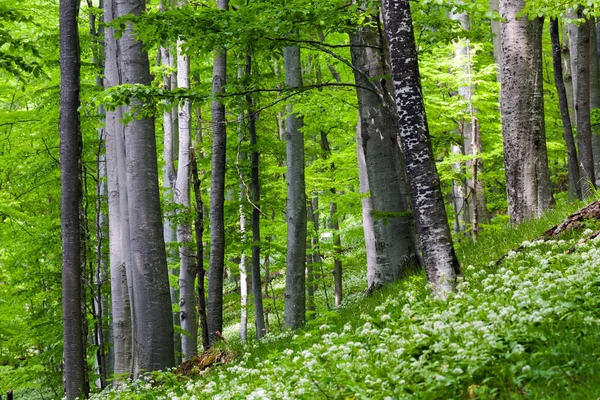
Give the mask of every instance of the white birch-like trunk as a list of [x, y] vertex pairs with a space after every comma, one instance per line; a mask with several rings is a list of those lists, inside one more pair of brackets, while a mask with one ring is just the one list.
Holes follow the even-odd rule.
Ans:
[[[192, 243], [192, 227], [188, 219], [178, 224], [177, 229], [177, 240], [179, 247], [180, 265], [179, 276], [180, 298], [180, 320], [181, 328], [186, 332], [181, 335], [183, 358], [185, 361], [198, 353], [197, 339], [198, 331], [196, 309], [196, 295], [195, 288], [196, 268]], [[192, 152], [191, 135], [191, 101], [187, 98], [179, 107], [179, 151], [177, 175], [174, 193], [175, 202], [184, 214], [190, 211], [190, 204], [191, 150]], [[189, 89], [189, 76], [190, 62], [189, 57], [182, 53], [183, 41], [177, 40], [177, 69], [178, 87]]]

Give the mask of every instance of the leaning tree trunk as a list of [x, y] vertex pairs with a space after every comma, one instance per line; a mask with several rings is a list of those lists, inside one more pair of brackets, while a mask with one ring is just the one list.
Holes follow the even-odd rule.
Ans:
[[[222, 332], [223, 324], [223, 283], [225, 242], [224, 213], [224, 198], [226, 151], [226, 130], [225, 107], [221, 99], [215, 98], [212, 103], [212, 125], [213, 133], [212, 156], [212, 171], [210, 197], [210, 254], [208, 300], [208, 318], [209, 340], [212, 345], [217, 336], [217, 332]], [[215, 96], [223, 93], [226, 81], [226, 53], [224, 49], [216, 49], [214, 55], [213, 80], [212, 91]], [[217, 9], [228, 10], [228, 0], [218, 0]]]
[[80, 102], [80, 54], [77, 18], [79, 2], [72, 0], [61, 0], [60, 5], [60, 120], [59, 124], [60, 138], [61, 213], [62, 265], [62, 300], [64, 349], [63, 356], [64, 360], [63, 377], [66, 398], [70, 400], [79, 397], [87, 397], [88, 392], [83, 325], [83, 316], [81, 302], [81, 227], [79, 217], [79, 210], [82, 199], [82, 193], [80, 176], [82, 143], [78, 110]]
[[[174, 365], [173, 332], [169, 287], [160, 203], [154, 122], [153, 118], [139, 116], [124, 126], [125, 151], [127, 168], [126, 181], [131, 239], [131, 272], [133, 288], [132, 304], [135, 318], [134, 329], [134, 376], [138, 376], [142, 371], [162, 370]], [[148, 57], [143, 48], [143, 44], [135, 39], [130, 23], [117, 41], [118, 70], [123, 84], [151, 84]], [[114, 18], [129, 15], [140, 15], [144, 10], [145, 0], [116, 0]], [[138, 99], [132, 99], [129, 107], [123, 107], [125, 113], [136, 113], [135, 108], [143, 105]]]
[[[305, 321], [306, 300], [305, 261], [306, 253], [307, 219], [305, 184], [304, 137], [301, 131], [303, 124], [302, 118], [293, 112], [293, 105], [289, 104], [286, 124], [287, 186], [287, 213], [286, 217], [288, 221], [285, 294], [284, 317], [285, 326], [294, 329], [303, 325]], [[300, 49], [297, 45], [284, 48], [284, 58], [286, 87], [291, 88], [298, 88], [302, 86], [302, 77], [300, 57]]]
[[[583, 197], [590, 196], [595, 188], [595, 176], [592, 143], [592, 136], [590, 114], [590, 35], [591, 21], [587, 18], [586, 21], [577, 27], [576, 44], [576, 59], [574, 71], [575, 95], [575, 108], [577, 124], [577, 139], [580, 167], [581, 188]], [[578, 12], [579, 19], [583, 17], [581, 8]]]
[[371, 215], [376, 252], [376, 262], [374, 266], [369, 264], [367, 273], [368, 285], [371, 290], [400, 278], [411, 268], [419, 264], [411, 237], [412, 221], [410, 209], [406, 201], [406, 189], [404, 181], [404, 167], [397, 143], [398, 127], [398, 116], [388, 91], [387, 82], [380, 77], [388, 73], [386, 66], [386, 52], [381, 49], [386, 44], [377, 28], [365, 25], [350, 35], [351, 52], [358, 97], [360, 132], [370, 193]]
[[550, 22], [550, 33], [552, 45], [553, 55], [554, 78], [558, 96], [559, 106], [563, 127], [563, 136], [567, 147], [568, 165], [568, 187], [569, 199], [573, 200], [582, 198], [581, 191], [580, 178], [577, 154], [569, 111], [568, 100], [563, 76], [561, 52], [559, 33], [559, 24], [557, 19], [553, 18]]
[[435, 293], [442, 297], [455, 288], [457, 277], [461, 272], [455, 253], [449, 228], [426, 119], [420, 80], [418, 62], [409, 4], [408, 0], [382, 0], [382, 9], [390, 54], [392, 75], [396, 104], [399, 116], [400, 138], [405, 159], [407, 176], [412, 206], [417, 224], [424, 264], [428, 279], [432, 283]]
[[[254, 301], [254, 310], [257, 340], [259, 340], [266, 334], [261, 283], [260, 256], [260, 196], [259, 165], [260, 152], [257, 147], [257, 135], [256, 122], [257, 116], [254, 110], [254, 102], [252, 97], [249, 93], [246, 97], [246, 101], [248, 109], [248, 127], [250, 144], [252, 149], [251, 160], [251, 186], [253, 207], [252, 210], [252, 265], [251, 269], [252, 279], [252, 290]], [[246, 77], [251, 75], [252, 60], [249, 54], [246, 58]]]
[[[179, 246], [180, 266], [179, 276], [180, 298], [180, 320], [181, 328], [186, 332], [181, 335], [183, 358], [186, 361], [198, 353], [197, 339], [198, 335], [195, 288], [196, 268], [192, 243], [192, 227], [188, 219], [184, 218], [177, 226], [177, 241]], [[190, 190], [191, 156], [192, 147], [191, 140], [191, 101], [187, 98], [179, 107], [179, 151], [177, 175], [174, 193], [175, 203], [181, 207], [185, 215], [190, 209]], [[182, 53], [182, 40], [177, 41], [177, 69], [178, 87], [189, 90], [189, 78], [190, 62], [189, 57]]]
[[541, 46], [541, 33], [543, 22], [540, 18], [531, 21], [519, 15], [524, 6], [524, 0], [501, 0], [500, 5], [500, 12], [505, 21], [502, 25], [503, 58], [501, 72], [501, 112], [502, 118], [509, 214], [512, 224], [519, 224], [528, 219], [539, 216], [553, 204], [548, 168], [544, 121]]

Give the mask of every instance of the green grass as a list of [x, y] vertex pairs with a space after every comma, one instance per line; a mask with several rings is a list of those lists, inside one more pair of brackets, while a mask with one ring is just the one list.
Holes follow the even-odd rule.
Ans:
[[[335, 312], [320, 312], [318, 318], [310, 321], [304, 330], [269, 337], [263, 342], [242, 344], [232, 339], [227, 346], [238, 356], [233, 362], [213, 369], [192, 380], [162, 373], [115, 391], [107, 391], [96, 398], [182, 399], [452, 399], [457, 398], [504, 399], [594, 399], [600, 397], [600, 248], [600, 242], [589, 241], [571, 254], [563, 254], [581, 237], [582, 231], [546, 242], [530, 242], [582, 205], [576, 204], [558, 208], [538, 220], [528, 222], [516, 229], [507, 226], [491, 229], [476, 244], [463, 244], [456, 249], [463, 265], [466, 279], [446, 301], [431, 298], [423, 273], [414, 275], [401, 282], [388, 286], [369, 297], [357, 297], [347, 306]], [[492, 265], [496, 260], [522, 244], [524, 249], [517, 253], [513, 252], [498, 266]]]

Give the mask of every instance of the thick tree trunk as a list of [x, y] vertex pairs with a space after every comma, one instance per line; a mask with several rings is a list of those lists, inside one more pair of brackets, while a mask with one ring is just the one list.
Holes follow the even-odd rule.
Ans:
[[[122, 201], [126, 196], [126, 183], [120, 180], [119, 165], [118, 144], [122, 128], [120, 107], [115, 111], [106, 111], [106, 129], [105, 127], [109, 223], [109, 238], [112, 324], [113, 334], [113, 342], [114, 374], [128, 376], [132, 373], [133, 347], [132, 342], [133, 338], [131, 306], [127, 272], [127, 263], [129, 259], [129, 236], [127, 210], [122, 208]], [[105, 31], [106, 64], [104, 87], [108, 88], [120, 84], [117, 66], [116, 42], [113, 29], [109, 26]], [[113, 13], [112, 0], [106, 0], [104, 17], [107, 24], [113, 20]]]
[[432, 283], [435, 293], [442, 297], [455, 287], [457, 276], [461, 274], [460, 266], [456, 257], [449, 228], [426, 119], [420, 81], [418, 62], [409, 4], [408, 0], [382, 0], [382, 9], [390, 54], [392, 75], [396, 104], [399, 116], [400, 138], [405, 161], [410, 196], [419, 234], [423, 260], [428, 279]]
[[[293, 105], [289, 104], [286, 124], [287, 186], [287, 211], [286, 216], [288, 224], [287, 242], [286, 277], [284, 315], [285, 326], [294, 329], [303, 325], [305, 321], [306, 299], [306, 284], [305, 279], [307, 220], [305, 185], [305, 178], [304, 137], [302, 132], [303, 122], [301, 117], [293, 113]], [[287, 88], [297, 88], [302, 86], [302, 76], [300, 58], [300, 49], [297, 45], [284, 48], [285, 79]]]
[[548, 168], [544, 121], [542, 65], [541, 52], [541, 38], [542, 20], [536, 19], [531, 21], [526, 17], [517, 17], [524, 6], [524, 0], [501, 0], [500, 5], [500, 12], [505, 21], [502, 25], [503, 58], [501, 73], [501, 105], [509, 213], [512, 224], [520, 224], [526, 220], [539, 216], [553, 204]]
[[[223, 332], [223, 285], [225, 242], [224, 217], [224, 195], [226, 160], [226, 130], [225, 107], [219, 98], [212, 101], [212, 127], [213, 133], [212, 156], [212, 170], [210, 200], [210, 255], [208, 299], [208, 318], [209, 340], [212, 345], [217, 336], [216, 332]], [[212, 91], [214, 95], [223, 94], [226, 81], [226, 62], [227, 58], [225, 50], [219, 49], [214, 52], [214, 61]], [[228, 9], [228, 0], [218, 0], [216, 8], [224, 10]]]
[[[154, 118], [143, 117], [138, 119], [134, 118], [123, 130], [125, 143], [125, 152], [127, 169], [126, 182], [128, 201], [131, 255], [131, 274], [133, 286], [132, 306], [135, 318], [134, 329], [134, 376], [138, 376], [142, 371], [152, 371], [164, 369], [174, 365], [173, 329], [168, 278], [158, 183], [158, 175], [154, 123]], [[119, 73], [123, 84], [151, 84], [147, 54], [144, 50], [142, 43], [135, 39], [130, 24], [117, 41], [117, 54]], [[144, 10], [145, 0], [114, 0], [114, 18], [126, 15], [140, 15]], [[124, 113], [135, 112], [135, 107], [143, 105], [133, 98], [130, 106], [124, 107]]]
[[559, 106], [563, 127], [563, 134], [567, 148], [568, 164], [568, 185], [569, 199], [573, 200], [582, 198], [581, 192], [579, 168], [578, 164], [576, 147], [573, 135], [566, 90], [563, 76], [560, 41], [559, 34], [559, 25], [557, 19], [551, 19], [550, 24], [550, 33], [552, 45], [553, 55], [554, 78], [558, 96]]
[[[246, 101], [248, 109], [248, 125], [250, 145], [252, 149], [251, 160], [251, 186], [253, 207], [252, 210], [252, 238], [253, 242], [252, 249], [252, 290], [254, 301], [254, 310], [257, 340], [259, 340], [266, 334], [263, 306], [263, 302], [261, 282], [260, 257], [260, 245], [261, 241], [260, 232], [260, 212], [258, 208], [260, 204], [259, 158], [260, 154], [257, 147], [256, 113], [254, 112], [253, 99], [249, 93], [246, 97]], [[246, 75], [250, 77], [252, 63], [251, 56], [246, 56]]]
[[[186, 333], [181, 335], [183, 359], [187, 360], [197, 354], [198, 350], [197, 338], [198, 334], [196, 311], [195, 281], [196, 277], [196, 267], [194, 259], [194, 252], [191, 246], [193, 241], [191, 223], [183, 222], [177, 225], [177, 240], [179, 245], [180, 267], [179, 276], [180, 298], [180, 319], [181, 327]], [[179, 107], [179, 157], [174, 196], [175, 203], [180, 206], [182, 210], [190, 210], [190, 189], [191, 155], [192, 148], [191, 141], [191, 101], [187, 98]], [[182, 41], [178, 40], [177, 49], [177, 68], [178, 87], [189, 89], [189, 74], [190, 64], [189, 57], [182, 53]]]
[[[592, 136], [590, 114], [590, 34], [591, 22], [588, 18], [586, 21], [577, 27], [576, 48], [577, 55], [575, 64], [576, 68], [574, 77], [575, 89], [575, 107], [577, 123], [577, 139], [580, 168], [581, 188], [583, 197], [590, 196], [595, 188], [595, 176], [592, 143]], [[577, 13], [579, 18], [583, 17], [581, 10]]]
[[82, 266], [81, 253], [81, 237], [79, 213], [82, 196], [80, 176], [82, 143], [78, 110], [80, 102], [80, 52], [77, 20], [78, 2], [73, 0], [61, 0], [60, 5], [60, 120], [59, 124], [60, 138], [61, 211], [62, 267], [62, 300], [64, 349], [63, 356], [64, 361], [63, 378], [66, 399], [70, 400], [79, 397], [87, 397], [88, 392], [83, 323], [83, 316], [81, 302], [81, 270]]
[[377, 28], [364, 26], [350, 36], [351, 52], [358, 97], [359, 109], [360, 132], [370, 192], [371, 216], [373, 222], [376, 257], [375, 269], [367, 272], [369, 289], [378, 288], [384, 284], [399, 279], [410, 269], [419, 264], [411, 237], [412, 222], [410, 210], [406, 201], [406, 189], [404, 179], [404, 167], [397, 142], [398, 128], [398, 116], [388, 90], [388, 83], [383, 79], [377, 78], [388, 74], [386, 66], [386, 54], [382, 48], [386, 43]]
[[377, 269], [377, 263], [374, 226], [372, 214], [372, 203], [370, 193], [367, 169], [364, 152], [364, 146], [362, 142], [361, 126], [360, 115], [357, 126], [356, 135], [358, 166], [360, 190], [362, 196], [362, 215], [363, 229], [366, 249], [367, 267], [367, 279], [369, 284], [375, 281], [375, 273]]

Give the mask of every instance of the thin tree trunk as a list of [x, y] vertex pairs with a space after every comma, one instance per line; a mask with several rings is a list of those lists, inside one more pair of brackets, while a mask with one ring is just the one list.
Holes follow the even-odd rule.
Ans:
[[195, 152], [192, 152], [191, 169], [193, 180], [195, 199], [196, 220], [195, 221], [196, 247], [197, 274], [198, 280], [198, 295], [199, 315], [203, 349], [206, 351], [210, 347], [208, 332], [208, 328], [206, 308], [205, 283], [205, 272], [203, 264], [204, 258], [203, 244], [202, 241], [204, 226], [204, 205], [201, 197], [200, 188], [200, 183]]
[[[497, 72], [496, 76], [498, 81], [500, 80], [500, 69], [502, 57], [501, 34], [501, 30], [500, 21], [492, 20], [490, 21], [492, 34], [493, 36], [492, 40], [493, 46], [493, 52], [494, 60], [497, 66]], [[495, 12], [499, 12], [499, 0], [490, 0], [490, 11]]]
[[[287, 186], [287, 217], [288, 228], [287, 239], [286, 276], [284, 313], [285, 326], [295, 330], [305, 323], [306, 298], [305, 266], [306, 248], [307, 222], [305, 183], [304, 137], [302, 132], [303, 122], [301, 117], [293, 113], [293, 105], [289, 104], [286, 124]], [[300, 58], [300, 49], [297, 45], [284, 48], [284, 56], [286, 87], [291, 88], [297, 88], [302, 86], [302, 78]]]
[[[576, 75], [574, 75], [575, 91], [575, 107], [577, 123], [577, 137], [578, 151], [580, 166], [581, 188], [583, 197], [589, 197], [595, 188], [595, 176], [592, 143], [592, 137], [590, 113], [590, 21], [589, 19], [577, 27], [576, 50], [577, 54], [576, 63]], [[582, 9], [578, 11], [578, 18], [583, 18]]]
[[[600, 63], [598, 51], [598, 42], [597, 27], [598, 23], [596, 22], [595, 26], [592, 26], [590, 30], [591, 35], [590, 40], [590, 108], [592, 114], [600, 112]], [[596, 185], [598, 185], [600, 178], [599, 174], [600, 168], [600, 124], [597, 122], [591, 126], [592, 132], [592, 144], [594, 163], [594, 169], [596, 177]]]
[[380, 78], [389, 72], [386, 67], [386, 53], [382, 48], [385, 44], [383, 34], [374, 27], [365, 26], [350, 35], [351, 51], [355, 80], [358, 86], [357, 90], [361, 138], [370, 192], [370, 200], [372, 208], [370, 217], [373, 222], [376, 257], [375, 269], [367, 272], [369, 290], [380, 287], [384, 284], [401, 278], [411, 269], [419, 264], [411, 237], [412, 223], [411, 213], [406, 200], [406, 185], [404, 179], [404, 167], [397, 143], [398, 125], [398, 117], [385, 80]]
[[560, 111], [563, 127], [563, 136], [567, 147], [568, 165], [568, 183], [569, 199], [573, 200], [582, 198], [581, 191], [579, 170], [576, 147], [573, 135], [567, 96], [563, 75], [558, 20], [554, 18], [550, 20], [550, 33], [552, 45], [553, 55], [554, 79], [557, 91]]
[[87, 397], [88, 392], [83, 325], [83, 315], [81, 309], [81, 229], [79, 215], [82, 193], [80, 178], [82, 143], [78, 110], [80, 102], [80, 54], [77, 18], [79, 8], [76, 0], [63, 0], [60, 4], [60, 113], [59, 129], [60, 133], [61, 213], [62, 265], [62, 303], [64, 338], [64, 360], [63, 379], [66, 398], [70, 400], [79, 397]]
[[[187, 222], [180, 222], [177, 227], [177, 240], [179, 245], [180, 267], [179, 276], [180, 298], [180, 318], [181, 328], [186, 332], [181, 335], [183, 359], [187, 360], [197, 354], [198, 350], [197, 338], [198, 334], [198, 329], [196, 313], [196, 300], [194, 283], [196, 278], [196, 266], [194, 260], [194, 252], [191, 246], [193, 241], [191, 224]], [[174, 193], [175, 203], [185, 210], [190, 210], [190, 182], [192, 145], [191, 144], [191, 101], [187, 98], [179, 107], [179, 157], [177, 175]], [[182, 41], [178, 39], [177, 52], [177, 68], [178, 87], [189, 89], [189, 74], [190, 64], [189, 57], [182, 53]]]
[[[224, 218], [224, 195], [226, 160], [226, 130], [225, 107], [219, 98], [212, 101], [212, 124], [213, 134], [212, 157], [212, 172], [210, 196], [210, 253], [208, 307], [208, 318], [209, 340], [212, 345], [218, 333], [223, 331], [223, 283], [225, 243]], [[214, 53], [214, 59], [212, 91], [214, 95], [223, 94], [226, 81], [226, 63], [227, 57], [224, 49], [217, 49]], [[218, 0], [217, 9], [228, 10], [228, 0]]]
[[427, 124], [421, 88], [417, 56], [409, 4], [408, 0], [383, 0], [382, 8], [390, 55], [395, 98], [398, 112], [401, 144], [406, 164], [406, 169], [412, 207], [415, 214], [426, 273], [437, 295], [444, 297], [446, 293], [454, 289], [457, 277], [462, 272], [455, 254], [445, 209]]
[[[252, 149], [251, 160], [251, 184], [253, 208], [252, 209], [252, 236], [253, 240], [252, 251], [252, 289], [254, 300], [254, 309], [257, 339], [260, 340], [266, 333], [261, 283], [260, 258], [260, 245], [261, 241], [260, 232], [260, 194], [259, 167], [259, 161], [260, 153], [257, 147], [257, 139], [256, 120], [257, 116], [254, 110], [253, 98], [249, 93], [246, 97], [246, 102], [248, 109], [248, 127], [250, 138], [250, 144]], [[250, 56], [246, 56], [246, 77], [251, 75], [252, 60]]]
[[361, 125], [360, 117], [357, 125], [356, 136], [360, 192], [362, 196], [362, 218], [367, 261], [367, 278], [368, 282], [374, 282], [377, 263], [374, 226], [372, 214], [372, 205], [366, 164], [364, 152], [364, 146], [362, 142]]
[[526, 17], [517, 17], [524, 6], [524, 0], [501, 0], [500, 5], [501, 16], [506, 20], [502, 25], [503, 58], [501, 76], [502, 89], [501, 94], [501, 110], [503, 130], [505, 165], [507, 184], [509, 216], [512, 224], [520, 224], [526, 220], [539, 216], [553, 204], [548, 168], [544, 121], [541, 48], [541, 38], [542, 20], [536, 19], [531, 21]]
[[[134, 320], [134, 376], [136, 377], [143, 371], [155, 371], [174, 366], [173, 329], [168, 278], [158, 183], [158, 174], [154, 122], [153, 118], [143, 117], [138, 119], [134, 118], [123, 130], [127, 170], [126, 183], [128, 201], [131, 256], [132, 260], [131, 273], [133, 290], [132, 305]], [[143, 49], [143, 44], [135, 39], [131, 25], [127, 25], [122, 35], [117, 41], [117, 54], [119, 74], [124, 84], [134, 84], [138, 83], [150, 85], [151, 81], [147, 54]], [[139, 15], [144, 11], [145, 0], [115, 0], [114, 5], [114, 18], [126, 15]], [[137, 100], [133, 99], [130, 106], [124, 107], [124, 113], [135, 112], [135, 107], [143, 105]]]

